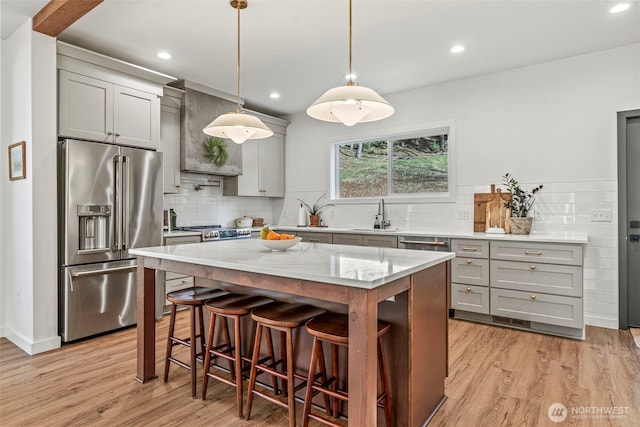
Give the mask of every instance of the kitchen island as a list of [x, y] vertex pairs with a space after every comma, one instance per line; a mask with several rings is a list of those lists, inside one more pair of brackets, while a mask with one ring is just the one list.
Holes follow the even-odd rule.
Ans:
[[336, 305], [349, 315], [350, 346], [348, 356], [349, 426], [375, 426], [377, 417], [377, 364], [376, 335], [378, 317], [391, 322], [391, 353], [389, 359], [394, 409], [394, 426], [420, 426], [429, 420], [444, 400], [444, 382], [447, 372], [447, 310], [446, 291], [449, 284], [450, 261], [455, 255], [450, 253], [307, 243], [301, 243], [286, 251], [272, 251], [263, 246], [259, 239], [231, 241], [134, 249], [130, 252], [138, 256], [137, 289], [137, 380], [144, 382], [155, 379], [155, 270], [173, 271], [240, 287], [250, 293], [254, 291], [268, 292], [275, 297], [282, 295]]

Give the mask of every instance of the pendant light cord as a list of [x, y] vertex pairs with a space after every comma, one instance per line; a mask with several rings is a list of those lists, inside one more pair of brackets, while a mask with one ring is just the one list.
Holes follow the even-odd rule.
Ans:
[[240, 100], [240, 81], [241, 73], [240, 60], [241, 62], [240, 51], [241, 46], [240, 41], [240, 0], [237, 3], [237, 113], [239, 114], [241, 113]]
[[349, 86], [353, 86], [354, 84], [353, 80], [352, 65], [352, 0], [349, 0], [349, 54], [348, 58], [349, 68], [349, 79], [347, 85]]

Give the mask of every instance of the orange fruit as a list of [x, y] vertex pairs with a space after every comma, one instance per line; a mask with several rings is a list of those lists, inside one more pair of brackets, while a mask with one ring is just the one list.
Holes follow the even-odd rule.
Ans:
[[268, 239], [266, 240], [279, 240], [281, 235], [274, 231], [269, 231], [266, 238]]
[[280, 235], [280, 240], [290, 240], [294, 239], [294, 236], [290, 234], [286, 234], [284, 233]]

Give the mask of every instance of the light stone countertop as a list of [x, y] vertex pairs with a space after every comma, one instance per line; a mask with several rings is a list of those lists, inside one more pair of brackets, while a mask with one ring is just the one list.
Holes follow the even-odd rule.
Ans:
[[371, 289], [454, 258], [455, 254], [447, 252], [436, 252], [399, 249], [311, 243], [301, 242], [286, 251], [273, 251], [265, 247], [259, 238], [234, 240], [132, 249], [128, 252], [134, 255], [256, 273], [362, 288]]
[[500, 240], [513, 241], [523, 241], [543, 243], [567, 243], [588, 244], [588, 234], [575, 233], [541, 234], [535, 233], [528, 235], [502, 234], [463, 232], [458, 231], [448, 232], [445, 230], [419, 230], [397, 229], [391, 228], [383, 231], [374, 229], [358, 228], [322, 227], [317, 227], [277, 226], [270, 226], [273, 230], [280, 231], [289, 231], [293, 232], [297, 231], [327, 233], [368, 234], [399, 236], [421, 236], [444, 237], [467, 239]]

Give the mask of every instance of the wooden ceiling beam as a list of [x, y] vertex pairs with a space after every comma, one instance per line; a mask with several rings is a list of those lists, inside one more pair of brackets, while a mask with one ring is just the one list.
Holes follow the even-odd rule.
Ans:
[[33, 17], [32, 24], [32, 30], [54, 37], [56, 37], [63, 31], [98, 5], [104, 0], [51, 0]]

